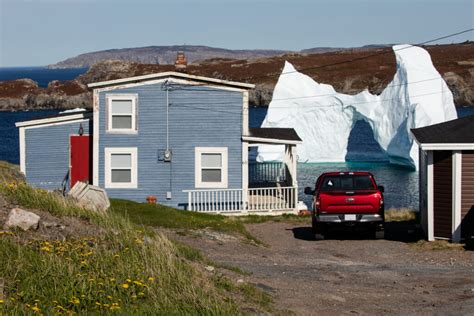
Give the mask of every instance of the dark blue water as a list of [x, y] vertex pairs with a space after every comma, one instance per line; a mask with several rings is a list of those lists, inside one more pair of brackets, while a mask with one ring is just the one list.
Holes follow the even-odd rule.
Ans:
[[[309, 204], [309, 198], [302, 193], [305, 186], [313, 186], [317, 177], [323, 172], [332, 171], [368, 171], [373, 173], [379, 185], [385, 185], [385, 202], [387, 208], [394, 207], [398, 208], [403, 207], [418, 209], [418, 172], [402, 167], [386, 163], [384, 155], [381, 151], [379, 145], [375, 142], [371, 128], [367, 123], [360, 121], [355, 126], [350, 136], [348, 149], [347, 160], [352, 160], [341, 163], [298, 163], [298, 183], [300, 190], [300, 198]], [[18, 131], [14, 124], [19, 121], [48, 116], [58, 113], [55, 109], [45, 111], [15, 112], [0, 112], [0, 160], [5, 160], [15, 164], [19, 164], [19, 136]], [[259, 127], [266, 114], [266, 108], [250, 108], [250, 127]], [[474, 108], [459, 108], [458, 112], [459, 116], [464, 116], [474, 114]]]
[[57, 80], [71, 80], [84, 73], [89, 69], [85, 68], [57, 69], [50, 69], [43, 67], [7, 67], [3, 68], [0, 68], [0, 81], [12, 80], [26, 78], [32, 79], [38, 83], [39, 87], [46, 87], [50, 81]]
[[39, 118], [53, 115], [59, 112], [56, 110], [44, 110], [40, 111], [18, 112], [0, 112], [0, 161], [7, 161], [15, 164], [19, 164], [19, 134], [18, 130], [15, 126], [16, 122]]

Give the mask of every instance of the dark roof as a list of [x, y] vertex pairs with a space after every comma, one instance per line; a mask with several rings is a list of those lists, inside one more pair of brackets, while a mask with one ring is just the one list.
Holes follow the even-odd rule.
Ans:
[[274, 139], [290, 141], [302, 141], [301, 139], [293, 128], [249, 128], [250, 135], [248, 136], [252, 137], [270, 139]]
[[427, 143], [443, 143], [447, 144], [456, 143], [463, 144], [470, 143], [474, 143], [474, 115], [468, 116], [445, 122], [424, 127], [421, 128], [411, 129], [411, 131], [418, 142], [422, 144]]

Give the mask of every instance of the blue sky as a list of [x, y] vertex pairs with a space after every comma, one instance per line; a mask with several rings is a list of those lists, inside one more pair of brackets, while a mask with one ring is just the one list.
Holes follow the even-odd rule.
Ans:
[[[0, 0], [0, 67], [46, 65], [87, 52], [107, 49], [156, 45], [195, 44], [234, 49], [247, 48], [298, 50], [306, 48], [327, 46], [338, 47], [347, 47], [378, 43], [416, 43], [474, 27], [474, 0], [328, 0], [324, 1], [312, 0], [275, 1], [265, 0], [209, 0], [205, 1], [177, 0], [173, 1], [69, 0]], [[439, 42], [446, 43], [473, 40], [473, 32]]]

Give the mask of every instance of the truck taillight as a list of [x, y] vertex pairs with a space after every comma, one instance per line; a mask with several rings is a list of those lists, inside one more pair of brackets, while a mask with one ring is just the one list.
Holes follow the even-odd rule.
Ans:
[[380, 205], [381, 207], [384, 203], [383, 198], [380, 198], [380, 203], [379, 201]]
[[319, 211], [320, 205], [320, 199], [318, 195], [315, 200], [315, 207], [316, 211]]

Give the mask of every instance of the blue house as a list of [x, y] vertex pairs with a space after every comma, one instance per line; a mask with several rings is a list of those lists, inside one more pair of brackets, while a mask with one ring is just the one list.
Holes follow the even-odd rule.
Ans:
[[[295, 211], [298, 200], [298, 192], [296, 180], [296, 145], [302, 142], [293, 129], [248, 129], [249, 91], [254, 85], [191, 75], [178, 72], [165, 72], [154, 74], [88, 84], [93, 91], [92, 111], [66, 113], [52, 117], [16, 123], [20, 134], [20, 167], [30, 185], [50, 190], [61, 189], [66, 191], [78, 181], [85, 181], [105, 189], [110, 197], [145, 202], [148, 197], [156, 197], [158, 203], [189, 210], [221, 213], [282, 212]], [[285, 161], [268, 164], [258, 164], [249, 160], [249, 149], [260, 144], [285, 145]]]

